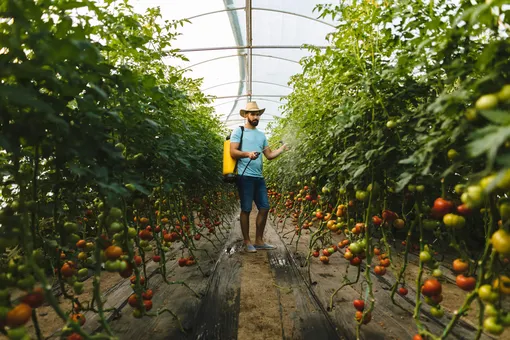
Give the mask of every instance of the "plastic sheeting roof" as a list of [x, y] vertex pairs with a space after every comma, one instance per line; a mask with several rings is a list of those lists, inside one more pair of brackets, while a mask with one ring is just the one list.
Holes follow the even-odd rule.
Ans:
[[[338, 4], [339, 1], [293, 0], [132, 0], [131, 3], [137, 12], [143, 13], [149, 7], [160, 7], [163, 21], [188, 18], [190, 22], [180, 29], [180, 34], [173, 47], [181, 49], [181, 53], [185, 54], [189, 62], [171, 59], [170, 63], [189, 70], [186, 75], [192, 78], [203, 78], [202, 90], [208, 95], [215, 96], [213, 105], [221, 120], [230, 128], [243, 124], [243, 119], [239, 114], [239, 110], [244, 107], [250, 98], [266, 109], [258, 128], [264, 131], [270, 121], [282, 115], [280, 107], [285, 100], [285, 96], [293, 90], [288, 85], [290, 77], [302, 70], [299, 60], [311, 53], [302, 45], [327, 46], [326, 35], [334, 30], [334, 23], [329, 19], [317, 19], [318, 15], [314, 10], [317, 4]], [[249, 30], [251, 26], [251, 45]], [[249, 19], [251, 7], [251, 25]], [[250, 52], [252, 56], [250, 68]]]

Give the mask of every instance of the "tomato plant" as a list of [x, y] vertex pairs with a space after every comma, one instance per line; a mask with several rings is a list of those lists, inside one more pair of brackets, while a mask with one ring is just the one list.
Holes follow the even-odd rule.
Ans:
[[[395, 295], [406, 282], [406, 273], [411, 255], [417, 256], [416, 305], [413, 315], [420, 338], [446, 339], [473, 301], [492, 305], [497, 313], [487, 318], [480, 311], [477, 328], [476, 338], [485, 330], [498, 334], [503, 326], [500, 316], [507, 312], [496, 296], [508, 294], [509, 260], [510, 210], [507, 197], [510, 189], [510, 120], [500, 118], [509, 115], [510, 43], [508, 39], [508, 12], [500, 2], [462, 2], [458, 4], [441, 1], [433, 3], [406, 2], [406, 6], [368, 2], [318, 7], [319, 16], [340, 17], [342, 23], [327, 37], [334, 48], [312, 49], [312, 55], [302, 60], [304, 71], [292, 77], [293, 90], [284, 106], [285, 116], [272, 125], [272, 141], [285, 140], [292, 148], [288, 155], [266, 165], [272, 190], [279, 195], [299, 191], [294, 184], [306, 182], [311, 195], [319, 188], [328, 188], [315, 205], [324, 210], [328, 204], [338, 208], [334, 217], [340, 232], [326, 229], [320, 221], [313, 220], [308, 203], [294, 198], [293, 212], [298, 226], [308, 218], [307, 229], [312, 235], [308, 245], [320, 247], [338, 234], [350, 244], [343, 257], [352, 265], [370, 265], [362, 280], [345, 278], [343, 285], [366, 284], [368, 297], [365, 312], [373, 310], [370, 272], [384, 273], [381, 267], [395, 277], [391, 298], [396, 303]], [[451, 254], [456, 261], [452, 264], [459, 288], [468, 292], [441, 335], [430, 334], [420, 320], [422, 302], [434, 306], [433, 314], [440, 319], [444, 313], [441, 281], [446, 271], [439, 265]], [[403, 264], [395, 265], [395, 250], [403, 254]], [[278, 199], [272, 199], [276, 211], [285, 216], [286, 210], [278, 207]], [[478, 39], [490, 31], [490, 38]], [[340, 249], [347, 245], [335, 240]], [[357, 223], [364, 223], [366, 228], [358, 228]]]

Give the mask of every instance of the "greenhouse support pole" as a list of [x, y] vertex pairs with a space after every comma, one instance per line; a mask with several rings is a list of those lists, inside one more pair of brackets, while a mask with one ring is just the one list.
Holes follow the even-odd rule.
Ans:
[[247, 63], [247, 93], [248, 101], [252, 101], [252, 81], [253, 71], [252, 73], [253, 67], [253, 53], [252, 24], [252, 0], [246, 0], [246, 22], [247, 42], [248, 54], [246, 59]]

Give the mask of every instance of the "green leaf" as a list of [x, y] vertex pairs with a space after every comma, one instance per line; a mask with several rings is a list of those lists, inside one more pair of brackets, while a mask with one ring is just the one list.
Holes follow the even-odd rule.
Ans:
[[400, 175], [399, 180], [396, 184], [396, 191], [398, 192], [405, 188], [406, 186], [412, 179], [414, 177], [412, 173], [406, 172], [405, 172]]
[[510, 123], [510, 114], [507, 112], [499, 110], [480, 110], [479, 113], [493, 123], [503, 125], [509, 125]]
[[470, 138], [472, 142], [468, 144], [466, 148], [469, 156], [472, 158], [478, 157], [486, 152], [488, 161], [487, 168], [492, 168], [495, 159], [499, 148], [510, 136], [510, 127], [506, 126], [500, 127], [494, 125], [490, 125], [471, 134]]

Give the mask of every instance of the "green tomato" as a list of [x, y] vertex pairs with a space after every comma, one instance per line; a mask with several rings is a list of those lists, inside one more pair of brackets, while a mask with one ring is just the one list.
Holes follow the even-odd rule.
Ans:
[[491, 237], [491, 241], [493, 249], [497, 251], [499, 253], [506, 256], [510, 254], [510, 233], [503, 229], [500, 229], [493, 233]]
[[491, 334], [495, 335], [499, 335], [503, 333], [504, 329], [503, 325], [501, 325], [498, 321], [496, 316], [490, 316], [484, 320], [483, 326], [484, 330]]
[[510, 190], [510, 169], [509, 169], [504, 172], [503, 177], [499, 182], [497, 185], [498, 188], [506, 191]]
[[461, 194], [463, 193], [465, 189], [465, 185], [461, 184], [456, 184], [458, 185], [455, 185], [454, 189], [456, 193]]
[[456, 214], [448, 213], [443, 218], [443, 223], [444, 223], [446, 227], [448, 227], [452, 229], [460, 229], [464, 228], [466, 222], [464, 217]]
[[68, 241], [69, 244], [75, 245], [81, 238], [78, 234], [74, 233], [70, 235]]
[[452, 161], [458, 158], [459, 157], [459, 153], [454, 149], [449, 149], [447, 155], [449, 160]]
[[113, 206], [110, 210], [109, 216], [114, 217], [112, 218], [118, 219], [122, 217], [122, 210], [118, 208], [114, 207]]
[[105, 269], [109, 272], [118, 272], [120, 267], [120, 262], [119, 260], [111, 261], [109, 260], [105, 262]]
[[131, 238], [135, 238], [137, 236], [137, 232], [135, 228], [131, 227], [129, 228], [128, 229], [128, 237]]
[[74, 233], [78, 231], [78, 227], [77, 223], [71, 222], [65, 222], [64, 225], [64, 229], [68, 234]]
[[437, 318], [442, 318], [444, 315], [444, 310], [442, 308], [438, 307], [431, 307], [430, 310], [431, 315]]
[[113, 235], [113, 239], [118, 242], [122, 241], [124, 237], [124, 234], [122, 233], [116, 233]]
[[78, 272], [78, 274], [77, 272], [78, 277], [83, 278], [88, 276], [88, 269], [86, 268], [81, 268]]
[[84, 289], [84, 283], [82, 282], [77, 281], [73, 283], [73, 288], [74, 292], [78, 295], [82, 293], [83, 293]]
[[509, 101], [510, 99], [510, 84], [505, 84], [497, 94], [498, 100], [502, 102]]
[[114, 223], [111, 223], [110, 227], [110, 231], [115, 232], [115, 233], [119, 232], [123, 229], [123, 225], [121, 223], [117, 222], [112, 222]]
[[420, 192], [424, 192], [425, 188], [425, 186], [423, 185], [417, 185], [416, 187], [416, 191], [422, 193]]
[[492, 290], [492, 286], [490, 284], [486, 284], [481, 286], [480, 286], [478, 290], [478, 294], [481, 300], [488, 303], [492, 303], [497, 301], [499, 297], [499, 295], [497, 292], [493, 292]]
[[498, 315], [498, 311], [494, 305], [492, 304], [487, 303], [485, 306], [485, 315], [491, 317], [496, 316]]
[[437, 278], [443, 277], [441, 276], [443, 275], [441, 270], [437, 268], [433, 270], [432, 275]]
[[500, 202], [499, 206], [499, 210], [500, 216], [503, 222], [508, 221], [506, 220], [510, 219], [510, 202], [507, 200]]
[[388, 120], [386, 124], [387, 128], [391, 129], [396, 127], [397, 125], [397, 123], [393, 120]]
[[408, 190], [411, 192], [415, 192], [416, 191], [416, 187], [415, 185], [409, 184], [408, 186]]
[[432, 259], [432, 258], [431, 254], [427, 251], [421, 251], [419, 257], [421, 262], [426, 263], [430, 262]]
[[495, 108], [498, 104], [498, 96], [494, 94], [488, 94], [482, 96], [476, 101], [475, 106], [477, 110], [489, 110]]
[[349, 245], [349, 247], [350, 251], [354, 254], [358, 254], [362, 252], [363, 250], [363, 249], [359, 242], [355, 242]]
[[366, 191], [364, 191], [358, 190], [360, 191], [356, 191], [356, 199], [361, 200], [359, 201], [364, 201], [368, 200], [369, 197]]
[[[8, 330], [7, 333], [9, 339], [12, 340], [22, 340], [26, 339], [28, 335], [25, 327], [23, 326], [15, 328], [13, 328]], [[30, 337], [27, 338], [30, 339]]]
[[461, 196], [461, 201], [465, 204], [471, 209], [480, 207], [482, 205], [483, 201], [483, 190], [481, 186], [475, 186], [477, 185], [473, 186], [468, 186], [466, 190]]
[[501, 312], [499, 316], [503, 326], [508, 327], [510, 326], [510, 313], [508, 312]]

